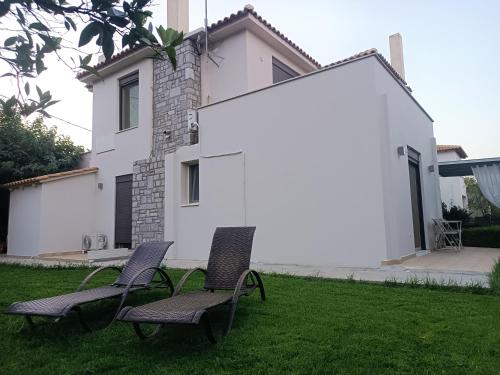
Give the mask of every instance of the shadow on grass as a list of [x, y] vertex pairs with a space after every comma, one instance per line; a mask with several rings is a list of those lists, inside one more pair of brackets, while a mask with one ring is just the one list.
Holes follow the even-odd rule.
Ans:
[[[223, 336], [229, 317], [229, 307], [224, 305], [210, 310], [210, 320], [214, 334], [218, 343], [212, 346], [206, 337], [203, 326], [183, 324], [163, 325], [156, 336], [148, 339], [141, 339], [135, 334], [132, 324], [124, 322], [116, 321], [109, 325], [119, 303], [119, 299], [114, 299], [89, 304], [82, 306], [83, 315], [88, 325], [92, 328], [92, 332], [85, 331], [81, 325], [76, 311], [54, 323], [54, 319], [40, 318], [33, 318], [36, 325], [33, 330], [21, 316], [10, 317], [13, 329], [9, 329], [11, 335], [17, 335], [20, 340], [35, 346], [40, 345], [50, 345], [55, 347], [74, 346], [78, 341], [90, 339], [99, 341], [99, 336], [106, 335], [111, 335], [116, 338], [118, 342], [133, 346], [133, 350], [144, 355], [150, 354], [157, 360], [159, 350], [164, 354], [193, 356], [193, 352], [209, 352], [227, 338]], [[250, 312], [246, 307], [246, 300], [250, 297], [245, 297], [240, 300], [233, 325], [232, 331], [243, 329], [247, 324], [251, 324]], [[126, 304], [136, 306], [166, 297], [164, 292], [135, 293]], [[260, 297], [253, 295], [251, 303], [261, 303]], [[145, 329], [149, 325], [144, 324]]]

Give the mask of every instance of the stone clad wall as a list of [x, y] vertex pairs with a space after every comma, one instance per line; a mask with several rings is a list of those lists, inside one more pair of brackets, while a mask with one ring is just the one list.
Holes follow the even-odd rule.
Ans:
[[162, 156], [156, 156], [148, 159], [141, 160], [134, 162], [133, 171], [132, 204], [132, 245], [134, 249], [140, 243], [151, 241], [163, 241], [164, 225], [164, 160]]
[[155, 154], [173, 152], [179, 147], [191, 144], [190, 135], [187, 126], [187, 109], [197, 109], [201, 104], [201, 74], [200, 57], [191, 41], [185, 41], [178, 51], [178, 68], [175, 72], [169, 63], [164, 61], [156, 61], [154, 65], [154, 87], [153, 110], [154, 125], [153, 132]]
[[133, 248], [144, 242], [164, 239], [164, 217], [165, 183], [164, 154], [173, 152], [179, 147], [192, 144], [195, 139], [188, 129], [187, 124], [187, 110], [196, 109], [201, 105], [201, 72], [200, 57], [193, 42], [186, 39], [177, 50], [177, 56], [178, 68], [174, 71], [169, 61], [155, 60], [153, 70], [153, 150], [150, 158], [134, 162], [133, 173], [132, 216], [132, 244]]

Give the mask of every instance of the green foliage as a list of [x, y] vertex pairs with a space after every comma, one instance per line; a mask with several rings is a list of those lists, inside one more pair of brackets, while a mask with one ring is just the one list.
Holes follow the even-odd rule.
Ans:
[[[1, 351], [0, 374], [298, 374], [497, 374], [500, 367], [498, 316], [500, 309], [500, 298], [494, 295], [405, 287], [396, 288], [368, 283], [263, 275], [268, 299], [262, 303], [256, 294], [239, 300], [232, 332], [222, 338], [222, 330], [227, 320], [227, 308], [222, 308], [210, 315], [219, 342], [215, 345], [209, 345], [200, 326], [164, 326], [158, 336], [150, 340], [138, 340], [130, 324], [116, 322], [108, 328], [88, 334], [82, 332], [75, 313], [57, 323], [41, 326], [34, 334], [24, 325], [22, 317], [0, 314]], [[47, 269], [0, 265], [3, 285], [0, 289], [0, 310], [4, 311], [14, 301], [45, 297], [74, 290], [89, 271], [85, 269]], [[126, 304], [137, 305], [167, 297], [164, 288], [133, 294]], [[82, 307], [87, 319], [104, 312], [109, 315], [118, 304], [115, 300], [102, 305], [89, 304]], [[109, 271], [93, 285], [111, 283], [117, 274]], [[190, 280], [187, 291], [204, 285], [200, 274]], [[184, 271], [168, 269], [168, 273], [176, 283]]]
[[16, 180], [72, 169], [76, 167], [84, 150], [82, 146], [76, 146], [68, 137], [58, 136], [55, 128], [48, 128], [41, 117], [31, 122], [23, 122], [23, 118], [19, 113], [10, 111], [0, 111], [0, 184]]
[[475, 178], [471, 177], [465, 177], [464, 182], [465, 180], [466, 189], [468, 200], [468, 204], [469, 208], [475, 216], [479, 216], [483, 217], [491, 214], [491, 205], [488, 200], [484, 197]]
[[[0, 46], [0, 60], [9, 66], [10, 71], [2, 76], [15, 77], [19, 81], [28, 78], [34, 78], [46, 70], [45, 59], [47, 55], [54, 54], [69, 67], [76, 70], [82, 69], [94, 74], [98, 73], [89, 65], [92, 55], [79, 58], [79, 67], [73, 60], [73, 68], [58, 51], [64, 49], [74, 49], [74, 47], [63, 43], [66, 33], [78, 31], [78, 21], [83, 20], [85, 25], [80, 33], [78, 47], [87, 46], [93, 39], [96, 46], [104, 55], [107, 61], [111, 58], [115, 50], [115, 39], [121, 39], [121, 46], [148, 46], [153, 49], [157, 58], [168, 59], [176, 67], [175, 47], [182, 43], [183, 34], [172, 29], [156, 28], [159, 39], [153, 34], [153, 24], [145, 26], [152, 13], [144, 8], [151, 4], [151, 0], [120, 1], [116, 0], [84, 0], [75, 5], [62, 0], [2, 0], [0, 4], [0, 22], [15, 23], [16, 27], [3, 32], [4, 39]], [[46, 109], [53, 104], [48, 91], [44, 93], [47, 100], [28, 99], [29, 93], [29, 86], [23, 91], [19, 83], [18, 95], [5, 100], [0, 100], [0, 106], [9, 109], [15, 108], [24, 116], [37, 112], [45, 116], [47, 115]]]
[[462, 239], [464, 246], [483, 247], [500, 248], [500, 225], [493, 226], [477, 227], [471, 228], [467, 228], [462, 231]]
[[490, 287], [494, 293], [500, 295], [500, 258], [495, 264], [489, 276], [490, 286]]
[[442, 203], [442, 210], [443, 218], [446, 220], [457, 220], [462, 221], [465, 225], [470, 219], [471, 215], [469, 211], [463, 208], [454, 205], [452, 206], [448, 209], [447, 205], [443, 202]]

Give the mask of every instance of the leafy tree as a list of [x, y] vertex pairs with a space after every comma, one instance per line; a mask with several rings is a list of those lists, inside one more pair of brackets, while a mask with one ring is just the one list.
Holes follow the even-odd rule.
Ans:
[[[154, 50], [156, 58], [168, 59], [176, 69], [176, 58], [175, 47], [183, 42], [183, 34], [170, 28], [156, 27], [156, 34], [150, 21], [146, 28], [147, 21], [153, 14], [146, 8], [153, 0], [134, 0], [130, 1], [110, 0], [82, 0], [69, 3], [65, 0], [0, 0], [0, 30], [3, 37], [0, 41], [0, 62], [10, 71], [3, 75], [17, 78], [17, 95], [7, 99], [0, 99], [0, 106], [8, 110], [16, 108], [19, 113], [25, 116], [37, 112], [47, 117], [46, 108], [55, 103], [49, 91], [44, 91], [37, 87], [37, 99], [30, 98], [31, 88], [25, 78], [35, 78], [46, 70], [45, 59], [47, 55], [54, 54], [72, 70], [84, 69], [95, 74], [98, 73], [89, 66], [93, 55], [84, 55], [78, 48], [88, 45], [93, 39], [98, 51], [102, 52], [108, 61], [115, 51], [115, 40], [120, 39], [121, 47], [148, 46]], [[78, 47], [71, 45], [67, 39], [67, 35], [80, 31]], [[63, 49], [68, 51], [76, 50], [79, 54], [79, 62], [60, 53]], [[77, 30], [81, 23], [85, 25], [81, 31]]]
[[475, 178], [471, 177], [466, 177], [465, 182], [469, 208], [475, 216], [480, 216], [482, 217], [490, 215], [492, 211], [491, 205], [487, 199], [483, 195]]
[[57, 135], [56, 128], [48, 128], [40, 117], [31, 122], [23, 121], [23, 117], [17, 112], [9, 111], [0, 111], [0, 184], [26, 178], [68, 170], [76, 167], [84, 150], [82, 146], [75, 145], [68, 137]]

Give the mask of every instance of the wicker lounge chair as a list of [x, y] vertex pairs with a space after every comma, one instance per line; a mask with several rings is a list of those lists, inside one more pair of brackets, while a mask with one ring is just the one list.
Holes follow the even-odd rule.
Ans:
[[[151, 242], [140, 245], [135, 251], [123, 269], [113, 266], [105, 266], [97, 269], [88, 275], [82, 282], [75, 292], [58, 296], [23, 302], [16, 302], [10, 305], [5, 313], [15, 315], [24, 315], [30, 327], [34, 327], [33, 316], [47, 317], [58, 321], [72, 311], [76, 311], [81, 324], [86, 330], [91, 331], [82, 314], [81, 305], [111, 298], [122, 297], [116, 313], [120, 311], [129, 293], [145, 289], [151, 289], [152, 286], [162, 287], [168, 287], [172, 294], [174, 289], [169, 276], [159, 267], [168, 249], [174, 242]], [[106, 286], [83, 290], [86, 284], [98, 273], [108, 269], [117, 270], [120, 274], [113, 284]], [[153, 281], [156, 273], [160, 274], [161, 281]]]
[[[217, 228], [214, 235], [208, 263], [207, 270], [199, 268], [188, 271], [178, 283], [172, 297], [136, 307], [126, 307], [117, 315], [117, 320], [132, 322], [137, 335], [143, 339], [155, 335], [163, 324], [203, 324], [208, 339], [212, 343], [216, 342], [209, 320], [208, 311], [217, 306], [224, 305], [229, 305], [229, 317], [224, 334], [228, 334], [231, 328], [235, 313], [238, 300], [240, 296], [249, 295], [258, 287], [260, 291], [261, 299], [265, 300], [264, 286], [258, 273], [249, 269], [253, 238], [255, 227], [231, 227], [226, 228]], [[205, 275], [204, 287], [198, 291], [180, 294], [181, 289], [189, 277], [197, 271], [202, 271]], [[140, 323], [147, 323], [156, 325], [152, 333], [146, 334], [141, 328]], [[247, 282], [250, 277], [251, 283]]]

